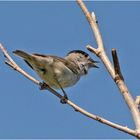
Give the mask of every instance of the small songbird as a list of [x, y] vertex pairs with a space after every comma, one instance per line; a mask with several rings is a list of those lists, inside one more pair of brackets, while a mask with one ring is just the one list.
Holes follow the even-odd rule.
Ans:
[[97, 63], [97, 61], [95, 61], [89, 57], [89, 55], [85, 52], [81, 50], [74, 50], [70, 52], [63, 58], [56, 56], [51, 55], [33, 54], [29, 54], [21, 50], [15, 50], [17, 51], [13, 51], [13, 53], [21, 57], [39, 76], [44, 82], [46, 84], [53, 88], [58, 89], [62, 89], [62, 90], [64, 94], [65, 98], [67, 98], [67, 96], [63, 89], [64, 88], [69, 87], [74, 85], [79, 81], [80, 77], [87, 74], [89, 69], [93, 67], [98, 68], [95, 63]]

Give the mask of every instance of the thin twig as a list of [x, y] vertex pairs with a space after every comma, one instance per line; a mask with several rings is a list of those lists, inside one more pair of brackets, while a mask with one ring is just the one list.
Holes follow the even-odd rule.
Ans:
[[[138, 133], [136, 131], [124, 126], [122, 126], [118, 124], [114, 123], [103, 118], [96, 115], [90, 113], [77, 105], [71, 101], [70, 100], [66, 100], [66, 103], [76, 110], [78, 112], [79, 112], [84, 115], [94, 120], [99, 121], [99, 122], [115, 128], [119, 130], [134, 136], [138, 137]], [[9, 55], [5, 49], [2, 45], [3, 44], [0, 44], [0, 48], [2, 52], [3, 52], [5, 56], [8, 60], [7, 62], [6, 60], [6, 64], [7, 64], [15, 70], [17, 71], [33, 82], [38, 85], [40, 85], [40, 82], [28, 74], [19, 67]], [[57, 97], [60, 99], [62, 98], [62, 95], [61, 95], [56, 91], [52, 89], [52, 88], [48, 86], [47, 89], [48, 90], [52, 93]]]
[[[94, 33], [98, 48], [96, 49], [100, 52], [97, 53], [100, 55], [98, 55], [100, 59], [101, 59], [105, 66], [108, 71], [113, 79], [116, 83], [125, 100], [125, 101], [129, 108], [132, 114], [134, 122], [136, 127], [136, 131], [140, 134], [140, 114], [138, 108], [137, 108], [133, 99], [128, 89], [123, 80], [120, 80], [122, 79], [116, 81], [114, 80], [115, 78], [115, 72], [110, 60], [109, 59], [106, 54], [104, 47], [104, 46], [100, 32], [98, 28], [98, 26], [95, 19], [96, 19], [95, 12], [94, 14], [90, 14], [83, 1], [82, 3], [82, 0], [77, 0], [78, 5], [79, 5], [86, 17], [92, 29], [93, 33]], [[95, 52], [95, 48], [90, 47], [90, 50], [89, 48], [88, 46], [89, 51]]]

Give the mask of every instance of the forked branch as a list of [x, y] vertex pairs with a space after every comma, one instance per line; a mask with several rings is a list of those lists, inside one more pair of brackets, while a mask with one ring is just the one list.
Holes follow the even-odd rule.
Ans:
[[[120, 68], [117, 61], [118, 59], [115, 57], [118, 55], [114, 54], [113, 53], [114, 61], [114, 67], [112, 66], [111, 62], [106, 54], [103, 42], [100, 31], [99, 30], [95, 14], [93, 11], [91, 15], [90, 13], [82, 0], [77, 0], [78, 5], [79, 5], [86, 17], [88, 21], [95, 36], [95, 37], [97, 44], [97, 49], [92, 47], [89, 44], [87, 47], [88, 50], [96, 54], [101, 60], [104, 64], [109, 73], [115, 82], [124, 98], [126, 103], [128, 106], [132, 114], [133, 118], [136, 128], [136, 132], [138, 132], [140, 138], [140, 114], [138, 109], [127, 87], [125, 83], [124, 82], [123, 77], [121, 73]], [[116, 81], [116, 73], [119, 74], [119, 77]], [[115, 69], [113, 68], [115, 67]]]

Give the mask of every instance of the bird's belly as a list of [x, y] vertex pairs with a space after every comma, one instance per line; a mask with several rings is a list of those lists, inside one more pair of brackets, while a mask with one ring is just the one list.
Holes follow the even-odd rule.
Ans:
[[66, 69], [63, 70], [55, 69], [53, 72], [51, 68], [50, 71], [48, 68], [45, 73], [37, 72], [37, 73], [44, 82], [50, 86], [54, 88], [59, 89], [60, 87], [60, 86], [64, 88], [72, 86], [79, 80], [79, 76], [78, 76], [71, 71], [72, 70]]
[[77, 75], [70, 71], [65, 71], [58, 73], [58, 74], [57, 78], [58, 76], [58, 80], [61, 86], [64, 88], [72, 86], [75, 84], [76, 84], [76, 83], [79, 79], [79, 77]]

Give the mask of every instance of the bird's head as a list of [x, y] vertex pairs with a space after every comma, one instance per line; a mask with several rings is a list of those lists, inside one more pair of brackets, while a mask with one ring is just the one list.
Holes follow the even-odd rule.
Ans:
[[78, 65], [81, 72], [81, 75], [83, 75], [87, 74], [89, 69], [95, 67], [96, 68], [100, 68], [94, 63], [98, 63], [98, 61], [94, 61], [87, 53], [81, 50], [74, 50], [72, 51], [71, 51], [67, 54], [66, 59], [72, 61], [73, 61]]

